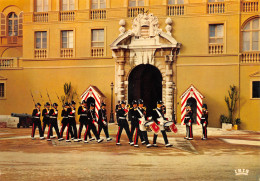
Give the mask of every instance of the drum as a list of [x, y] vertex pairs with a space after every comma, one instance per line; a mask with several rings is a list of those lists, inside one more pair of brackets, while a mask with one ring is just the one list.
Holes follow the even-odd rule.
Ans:
[[171, 132], [170, 126], [174, 123], [170, 121], [165, 123], [164, 122], [164, 127], [166, 132]]
[[146, 122], [144, 125], [146, 129], [146, 131], [151, 132], [152, 131], [150, 127], [151, 124], [155, 122], [151, 121], [148, 121], [150, 122]]
[[146, 118], [143, 117], [139, 118], [139, 127], [141, 131], [146, 131], [146, 128], [144, 124], [146, 123], [145, 119]]

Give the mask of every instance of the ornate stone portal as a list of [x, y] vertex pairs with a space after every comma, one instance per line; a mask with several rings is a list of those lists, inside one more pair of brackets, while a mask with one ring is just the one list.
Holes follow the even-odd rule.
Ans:
[[176, 41], [172, 36], [171, 32], [172, 28], [172, 20], [168, 17], [165, 22], [166, 23], [165, 32], [159, 29], [159, 19], [152, 14], [140, 14], [133, 20], [132, 25], [132, 30], [126, 31], [125, 27], [124, 27], [126, 23], [125, 20], [120, 20], [119, 25], [121, 26], [119, 29], [120, 33], [117, 39], [110, 45], [112, 50], [113, 57], [114, 57], [116, 62], [115, 71], [115, 91], [117, 100], [127, 100], [128, 90], [128, 77], [132, 69], [141, 64], [150, 64], [158, 68], [162, 75], [163, 79], [162, 86], [163, 84], [162, 96], [166, 106], [166, 116], [171, 119], [174, 107], [177, 107], [174, 103], [174, 96], [175, 92], [174, 89], [175, 85], [174, 80], [176, 79], [173, 75], [174, 71], [174, 67], [173, 65], [177, 58], [181, 44]]

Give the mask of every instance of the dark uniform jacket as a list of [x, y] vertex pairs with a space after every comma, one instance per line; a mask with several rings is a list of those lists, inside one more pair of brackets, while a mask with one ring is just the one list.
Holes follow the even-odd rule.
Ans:
[[[68, 115], [68, 117], [71, 118], [75, 118], [76, 108], [74, 107], [70, 107], [67, 109]], [[74, 111], [73, 112], [73, 110], [74, 110]]]
[[[51, 110], [50, 108], [49, 115], [51, 119], [57, 119], [58, 115], [58, 110], [56, 110], [53, 108]], [[54, 112], [56, 111], [57, 113]]]
[[201, 123], [202, 125], [205, 121], [207, 125], [208, 123], [208, 111], [206, 110], [204, 111], [202, 111]]
[[[144, 116], [146, 120], [146, 108], [144, 107], [140, 108], [142, 107], [138, 107], [138, 108], [143, 115], [144, 115]], [[136, 112], [138, 113], [137, 116], [139, 118], [141, 118], [141, 116], [139, 112], [139, 111]]]
[[192, 117], [192, 110], [188, 111], [186, 111], [184, 122], [185, 124], [189, 122], [191, 119], [191, 122], [193, 122]]
[[68, 111], [65, 109], [63, 109], [61, 113], [61, 117], [63, 118], [62, 121], [62, 123], [65, 123], [66, 120], [67, 122], [68, 118]]
[[129, 120], [130, 120], [132, 125], [134, 125], [138, 126], [139, 124], [138, 116], [139, 114], [137, 109], [139, 108], [135, 107], [137, 108], [132, 107], [131, 109], [130, 107], [129, 114]]
[[43, 122], [48, 122], [49, 120], [49, 112], [50, 108], [49, 110], [46, 108], [45, 108], [42, 110]]
[[117, 113], [118, 119], [126, 119], [127, 114], [128, 110], [121, 107], [120, 106], [117, 110]]
[[95, 111], [93, 108], [93, 110], [89, 109], [87, 112], [87, 117], [88, 123], [92, 123], [97, 122]]
[[83, 122], [87, 120], [87, 111], [88, 111], [86, 107], [84, 111], [84, 106], [83, 105], [79, 107], [78, 110], [78, 115], [80, 115], [79, 121], [82, 123]]
[[106, 109], [101, 109], [98, 111], [98, 115], [99, 117], [98, 122], [99, 124], [103, 122], [103, 119], [106, 123], [107, 122], [107, 118]]
[[40, 119], [41, 114], [40, 110], [36, 108], [36, 109], [33, 110], [32, 117], [35, 119]]
[[[166, 119], [164, 116], [164, 111], [160, 108], [155, 108], [154, 110], [153, 108], [152, 117], [156, 124], [158, 124], [158, 118], [160, 118], [162, 116], [165, 121]], [[158, 114], [157, 109], [159, 111], [161, 115]]]

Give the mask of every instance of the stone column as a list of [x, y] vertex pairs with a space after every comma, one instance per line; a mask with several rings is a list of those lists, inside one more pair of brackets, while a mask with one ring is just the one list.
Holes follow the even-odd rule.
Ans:
[[125, 88], [124, 83], [125, 67], [125, 61], [124, 57], [118, 57], [116, 62], [118, 67], [116, 74], [117, 78], [117, 91], [118, 89], [117, 96], [117, 100], [125, 100]]
[[173, 108], [173, 98], [174, 94], [173, 89], [173, 79], [172, 81], [173, 72], [172, 65], [173, 59], [172, 55], [167, 55], [165, 56], [166, 68], [166, 75], [165, 73], [166, 79], [166, 104], [165, 102], [166, 110], [166, 117], [170, 120], [172, 120]]

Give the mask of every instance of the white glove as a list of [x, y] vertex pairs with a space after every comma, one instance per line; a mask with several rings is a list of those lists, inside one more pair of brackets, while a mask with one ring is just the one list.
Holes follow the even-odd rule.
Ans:
[[40, 115], [40, 112], [36, 113], [39, 115]]
[[189, 121], [188, 126], [191, 126], [191, 122], [190, 123]]
[[72, 110], [72, 113], [75, 113], [75, 110]]
[[203, 123], [203, 127], [207, 126], [206, 125], [206, 123]]
[[94, 122], [94, 125], [97, 126], [98, 126], [97, 122]]
[[88, 109], [84, 108], [83, 110], [86, 111]]
[[106, 127], [107, 125], [106, 121], [103, 121], [103, 123]]
[[55, 111], [55, 114], [58, 114], [58, 111]]

